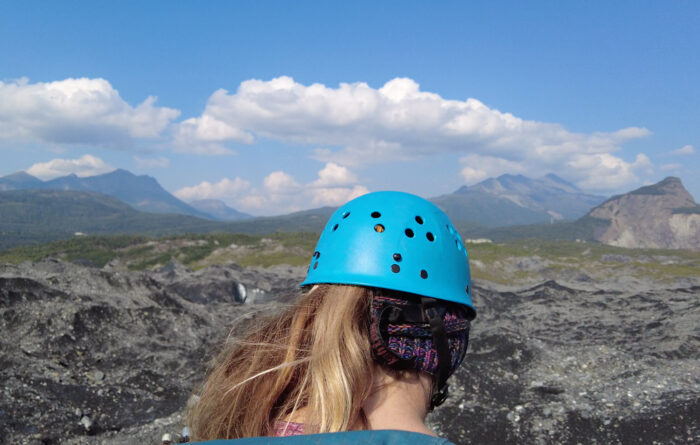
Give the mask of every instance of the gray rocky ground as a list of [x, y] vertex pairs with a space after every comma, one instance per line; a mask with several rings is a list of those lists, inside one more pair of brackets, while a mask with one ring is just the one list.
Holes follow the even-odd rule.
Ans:
[[[244, 269], [235, 265], [217, 266], [194, 272], [174, 263], [156, 272], [127, 272], [111, 265], [98, 269], [52, 260], [34, 264], [0, 265], [0, 432], [3, 443], [157, 443], [164, 432], [178, 433], [188, 399], [203, 376], [211, 353], [244, 321], [280, 307], [294, 295], [296, 285], [303, 276], [303, 268]], [[569, 276], [517, 289], [478, 281], [474, 298], [480, 314], [473, 324], [471, 345], [465, 363], [452, 380], [452, 397], [428, 419], [442, 435], [457, 443], [700, 443], [700, 277], [661, 284], [642, 279], [601, 282], [578, 276]]]

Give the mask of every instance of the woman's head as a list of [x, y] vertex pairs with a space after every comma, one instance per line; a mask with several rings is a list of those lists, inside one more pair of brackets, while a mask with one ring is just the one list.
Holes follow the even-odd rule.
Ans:
[[233, 438], [268, 434], [276, 420], [288, 419], [301, 407], [318, 432], [343, 431], [363, 420], [362, 406], [372, 392], [377, 366], [400, 377], [402, 373], [426, 373], [433, 376], [433, 395], [430, 406], [440, 405], [446, 394], [446, 380], [463, 359], [467, 346], [469, 322], [475, 315], [472, 304], [468, 261], [465, 246], [447, 216], [431, 203], [413, 195], [394, 192], [377, 192], [355, 199], [334, 213], [319, 239], [304, 284], [305, 290], [296, 302], [285, 311], [262, 322], [240, 341], [231, 344], [221, 353], [212, 373], [205, 383], [200, 401], [190, 413], [189, 421], [196, 439]]
[[[447, 379], [463, 356], [468, 335], [468, 321], [476, 316], [471, 299], [471, 285], [467, 251], [459, 234], [445, 213], [432, 203], [415, 195], [398, 192], [375, 192], [357, 198], [340, 207], [331, 217], [321, 235], [313, 254], [306, 279], [301, 285], [329, 283], [362, 285], [415, 295], [415, 300], [402, 304], [386, 304], [385, 314], [397, 326], [407, 326], [416, 334], [415, 338], [403, 341], [402, 346], [422, 351], [407, 362], [402, 351], [398, 353], [400, 365], [433, 373], [435, 385], [431, 407], [440, 405], [447, 395]], [[385, 329], [375, 329], [375, 343], [384, 351], [396, 352], [396, 348], [387, 348], [385, 343], [396, 345], [387, 331], [388, 320], [379, 324]], [[456, 305], [462, 310], [452, 310], [449, 315], [460, 319], [461, 328], [450, 322], [451, 327], [465, 334], [460, 336], [448, 335], [445, 312], [448, 304]], [[389, 362], [393, 362], [393, 354], [389, 353]], [[417, 367], [419, 361], [428, 366]], [[427, 333], [429, 337], [420, 340]]]

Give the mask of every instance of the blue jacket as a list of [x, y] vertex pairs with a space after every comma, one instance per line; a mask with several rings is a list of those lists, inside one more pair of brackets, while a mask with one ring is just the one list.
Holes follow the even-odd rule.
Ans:
[[227, 440], [223, 439], [197, 443], [201, 445], [298, 445], [304, 444], [319, 445], [354, 445], [359, 444], [370, 445], [454, 445], [448, 440], [413, 432], [390, 430], [360, 430], [346, 432], [289, 436], [283, 437], [259, 437]]

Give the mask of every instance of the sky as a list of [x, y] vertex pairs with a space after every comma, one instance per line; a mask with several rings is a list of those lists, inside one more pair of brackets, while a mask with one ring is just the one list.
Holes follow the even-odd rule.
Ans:
[[621, 193], [677, 175], [697, 200], [700, 196], [700, 2], [694, 1], [511, 1], [428, 2], [424, 1], [202, 1], [60, 1], [0, 2], [0, 176], [24, 170], [43, 180], [65, 175], [91, 176], [120, 168], [154, 177], [169, 191], [184, 200], [220, 199], [236, 209], [261, 216], [342, 203], [371, 190], [400, 190], [431, 198], [500, 174], [520, 174], [536, 178], [552, 172], [590, 193], [605, 195]]

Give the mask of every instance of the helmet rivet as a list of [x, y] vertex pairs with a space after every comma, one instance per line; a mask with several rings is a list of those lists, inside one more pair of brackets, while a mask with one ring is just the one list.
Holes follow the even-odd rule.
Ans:
[[433, 234], [430, 232], [429, 231], [426, 235], [426, 238], [429, 240], [427, 241], [433, 242], [435, 238]]
[[392, 272], [397, 273], [400, 271], [400, 266], [397, 264], [393, 264], [391, 267]]
[[381, 215], [381, 213], [377, 211], [375, 211], [371, 213], [371, 217], [374, 218], [379, 218]]
[[394, 253], [393, 255], [393, 259], [398, 262], [400, 262], [402, 259], [402, 255], [399, 253]]
[[406, 236], [410, 238], [412, 238], [414, 235], [414, 233], [412, 229], [408, 228], [405, 231]]
[[423, 224], [423, 220], [421, 216], [417, 216], [416, 215], [415, 220], [418, 224]]
[[376, 224], [374, 227], [374, 230], [379, 233], [381, 233], [385, 231], [385, 227], [384, 226], [380, 224]]
[[425, 279], [429, 276], [428, 275], [427, 271], [423, 270], [421, 270], [420, 273], [421, 278]]

